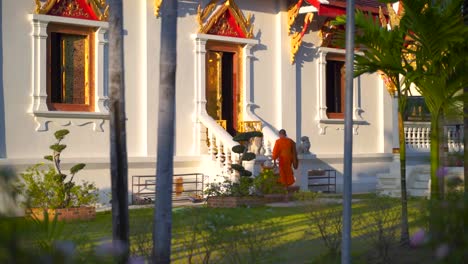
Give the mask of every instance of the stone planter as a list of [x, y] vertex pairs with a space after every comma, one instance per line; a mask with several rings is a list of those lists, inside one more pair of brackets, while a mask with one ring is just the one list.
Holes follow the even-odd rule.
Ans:
[[44, 220], [44, 210], [47, 210], [49, 218], [49, 220], [53, 220], [56, 214], [58, 220], [61, 221], [85, 220], [90, 220], [95, 219], [96, 211], [95, 207], [75, 207], [71, 208], [49, 209], [35, 208], [31, 208], [28, 213], [29, 216], [34, 217], [39, 220]]
[[263, 197], [265, 201], [265, 203], [272, 203], [285, 202], [289, 201], [289, 195], [287, 194], [265, 194]]
[[207, 205], [208, 207], [217, 208], [233, 208], [243, 206], [250, 207], [257, 206], [261, 206], [265, 204], [265, 200], [263, 197], [251, 196], [236, 197], [218, 196], [212, 196], [207, 199]]

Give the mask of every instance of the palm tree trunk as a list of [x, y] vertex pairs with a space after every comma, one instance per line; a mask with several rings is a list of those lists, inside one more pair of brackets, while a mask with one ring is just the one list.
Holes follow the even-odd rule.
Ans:
[[399, 142], [400, 162], [401, 200], [401, 223], [400, 244], [403, 246], [407, 246], [409, 243], [409, 232], [408, 217], [407, 198], [406, 175], [406, 143], [404, 129], [403, 115], [405, 111], [406, 99], [402, 98], [400, 89], [398, 89], [398, 109], [399, 107], [398, 116]]
[[123, 25], [123, 7], [122, 0], [110, 1], [109, 7], [110, 11], [109, 26], [109, 65], [110, 87], [110, 141], [111, 149], [110, 153], [111, 165], [112, 212], [112, 230], [114, 244], [118, 241], [125, 245], [128, 253], [129, 233], [128, 206], [128, 170], [127, 157], [126, 134], [125, 111], [124, 67], [123, 38]]
[[[464, 192], [465, 210], [468, 210], [468, 176], [467, 178], [468, 172], [468, 154], [467, 150], [468, 144], [468, 102], [464, 101]], [[464, 0], [463, 5], [463, 13], [465, 25], [467, 25], [468, 27], [468, 0]], [[468, 213], [465, 213], [465, 221], [463, 225], [468, 226]], [[464, 93], [468, 93], [468, 87], [464, 87]]]
[[431, 175], [431, 200], [440, 200], [439, 184], [439, 180], [437, 176], [437, 171], [439, 168], [440, 161], [439, 163], [439, 143], [440, 139], [439, 132], [439, 113], [433, 113], [431, 117], [431, 132], [430, 159], [431, 169], [430, 167]]
[[171, 251], [172, 204], [173, 164], [174, 146], [175, 110], [176, 75], [177, 53], [177, 0], [165, 0], [162, 5], [161, 30], [160, 71], [159, 103], [158, 118], [158, 138], [156, 184], [156, 194], [153, 235], [153, 254], [155, 263], [170, 263]]

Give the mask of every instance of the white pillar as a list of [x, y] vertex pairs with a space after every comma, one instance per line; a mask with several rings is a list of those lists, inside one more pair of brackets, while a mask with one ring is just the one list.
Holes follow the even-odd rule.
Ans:
[[196, 112], [194, 116], [194, 124], [195, 122], [193, 133], [193, 150], [194, 154], [201, 154], [201, 133], [202, 125], [198, 118], [201, 114], [206, 113], [206, 77], [205, 73], [206, 63], [206, 40], [197, 38], [195, 40], [195, 81], [194, 85], [195, 91], [195, 106]]

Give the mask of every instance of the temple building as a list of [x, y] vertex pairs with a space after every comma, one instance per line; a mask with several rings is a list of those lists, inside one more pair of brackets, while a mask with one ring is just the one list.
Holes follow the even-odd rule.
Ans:
[[[186, 0], [178, 3], [175, 145], [174, 170], [176, 174], [202, 173], [206, 182], [227, 174], [236, 158], [230, 149], [236, 144], [232, 139], [235, 133], [254, 130], [263, 132], [263, 138], [254, 140], [251, 147], [258, 159], [251, 165], [254, 171], [270, 156], [279, 129], [283, 128], [298, 145], [300, 164], [296, 172], [297, 184], [307, 190], [307, 171], [314, 169], [336, 170], [338, 193], [342, 184], [344, 137], [344, 66], [345, 50], [335, 46], [333, 40], [335, 29], [329, 22], [345, 12], [345, 0], [202, 0]], [[68, 147], [62, 156], [64, 165], [82, 162], [88, 165], [78, 178], [95, 182], [104, 193], [110, 190], [109, 149], [108, 66], [108, 19], [110, 15], [106, 0], [1, 0], [0, 46], [0, 165], [11, 164], [20, 170], [43, 159], [48, 152], [55, 131], [64, 128], [71, 130], [66, 142]], [[154, 175], [156, 167], [161, 21], [158, 17], [162, 0], [124, 0], [124, 48], [128, 153], [129, 165], [129, 192], [132, 193], [132, 176]], [[353, 176], [353, 192], [376, 191], [378, 173], [387, 173], [394, 158], [393, 148], [399, 144], [395, 134], [395, 103], [379, 74], [367, 74], [354, 79], [353, 124], [354, 143]], [[377, 16], [381, 5], [377, 0], [356, 0], [356, 7]]]

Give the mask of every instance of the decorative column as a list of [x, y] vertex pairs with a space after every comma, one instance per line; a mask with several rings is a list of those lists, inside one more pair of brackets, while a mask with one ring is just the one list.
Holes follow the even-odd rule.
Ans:
[[[205, 73], [206, 63], [206, 40], [198, 38], [195, 38], [195, 81], [194, 85], [195, 89], [195, 96], [196, 112], [194, 116], [194, 120], [193, 143], [194, 154], [201, 154], [201, 135], [203, 132], [203, 127], [198, 117], [202, 114], [206, 114], [206, 106], [207, 102], [206, 97], [206, 77]], [[210, 142], [211, 145], [214, 142]]]
[[[95, 64], [95, 68], [97, 71], [95, 83], [95, 87], [103, 87], [100, 89], [95, 89], [97, 93], [95, 104], [95, 112], [108, 112], [108, 108], [106, 106], [108, 99], [108, 85], [106, 81], [108, 79], [107, 72], [103, 69], [107, 69], [108, 63], [107, 56], [105, 56], [107, 50], [108, 40], [106, 36], [107, 28], [99, 28], [96, 33], [97, 37], [96, 50]], [[100, 67], [100, 65], [104, 65], [104, 67]]]
[[317, 100], [317, 105], [319, 106], [318, 113], [318, 119], [321, 120], [328, 119], [326, 111], [327, 111], [326, 102], [326, 66], [327, 62], [326, 58], [326, 54], [323, 50], [319, 50], [318, 66], [318, 70], [319, 74], [317, 80], [318, 93]]
[[41, 21], [37, 19], [33, 19], [32, 23], [33, 27], [33, 37], [34, 45], [33, 56], [33, 63], [34, 67], [33, 74], [33, 83], [34, 81], [33, 90], [33, 112], [40, 111], [48, 111], [47, 102], [47, 89], [46, 91], [47, 83], [47, 31], [48, 21]]
[[243, 88], [244, 86], [242, 97], [242, 109], [244, 121], [253, 121], [257, 119], [251, 116], [251, 108], [252, 104], [251, 97], [251, 68], [252, 60], [254, 57], [251, 50], [253, 46], [252, 44], [246, 44], [243, 49], [243, 60], [245, 64], [243, 68]]

